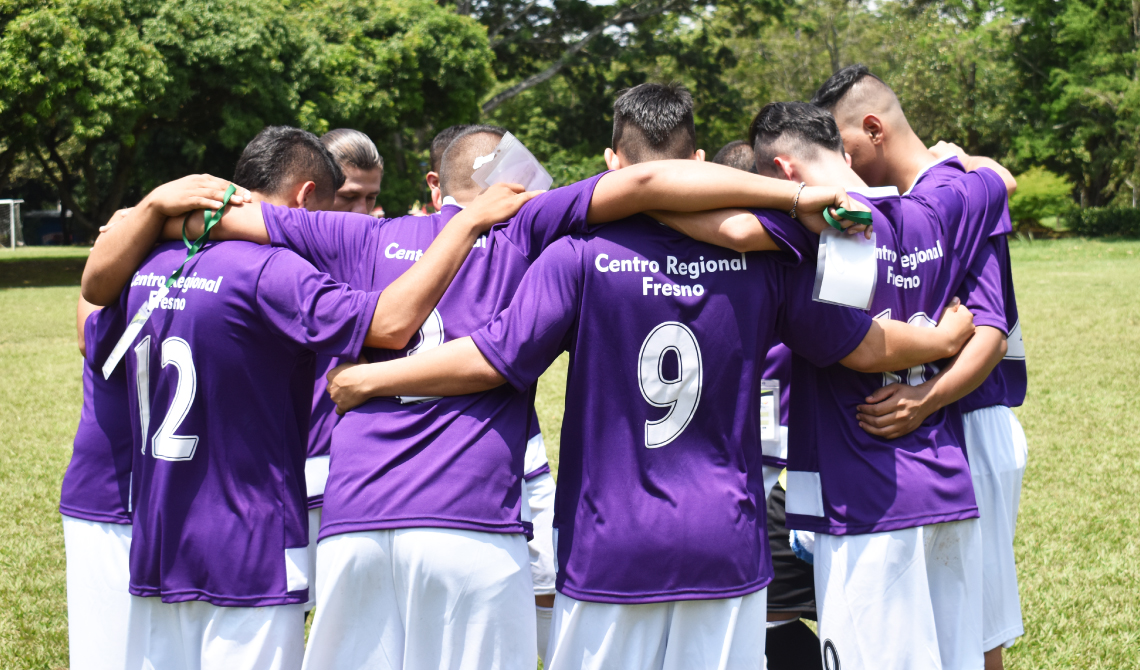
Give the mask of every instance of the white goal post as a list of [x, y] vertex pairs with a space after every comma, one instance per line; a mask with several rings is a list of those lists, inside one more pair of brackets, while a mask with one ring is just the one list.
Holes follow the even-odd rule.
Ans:
[[20, 199], [0, 199], [0, 246], [8, 247], [13, 249], [24, 244], [20, 206], [24, 201]]

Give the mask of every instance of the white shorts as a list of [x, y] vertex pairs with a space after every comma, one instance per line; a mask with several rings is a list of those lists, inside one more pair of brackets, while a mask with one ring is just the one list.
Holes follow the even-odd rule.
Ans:
[[316, 600], [317, 569], [316, 565], [318, 538], [323, 507], [317, 507], [308, 510], [309, 534], [309, 542], [307, 550], [308, 558], [308, 574], [309, 600], [305, 603], [304, 608], [307, 613], [315, 606]]
[[848, 670], [983, 670], [984, 662], [982, 645], [981, 532], [978, 518], [886, 532], [843, 536], [816, 533], [814, 564], [819, 633], [826, 668]]
[[983, 648], [988, 651], [1001, 646], [1009, 647], [1024, 633], [1013, 544], [1023, 478], [1028, 452], [1026, 439], [1020, 423], [1012, 411], [1007, 406], [993, 406], [964, 414], [966, 444], [977, 503], [981, 517], [983, 572]]
[[724, 599], [676, 601], [647, 604], [614, 604], [580, 601], [560, 593], [555, 597], [547, 670], [595, 670], [610, 669], [665, 670], [722, 669], [758, 670], [765, 667], [765, 637], [767, 589], [740, 597]]
[[553, 530], [552, 525], [554, 513], [553, 506], [556, 489], [555, 481], [550, 473], [545, 473], [525, 483], [533, 528], [533, 539], [528, 542], [530, 562], [530, 572], [535, 596], [553, 595], [555, 591], [556, 568], [552, 537]]
[[165, 603], [156, 597], [132, 597], [127, 670], [296, 670], [300, 668], [304, 649], [304, 610], [302, 604], [262, 607], [219, 607], [203, 601]]
[[124, 666], [131, 604], [129, 562], [132, 526], [90, 521], [64, 515], [62, 519], [65, 543], [67, 600], [70, 654], [70, 668], [77, 670], [118, 670]]
[[355, 668], [406, 670], [431, 669], [510, 670], [535, 667], [537, 658], [535, 613], [526, 543], [524, 536], [438, 528], [416, 528], [339, 534], [322, 540], [318, 546], [317, 604], [305, 656], [306, 669]]

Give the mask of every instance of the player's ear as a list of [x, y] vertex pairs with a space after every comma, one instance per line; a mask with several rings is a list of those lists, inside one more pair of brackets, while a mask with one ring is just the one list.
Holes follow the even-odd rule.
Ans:
[[884, 126], [881, 120], [875, 114], [869, 114], [864, 116], [863, 120], [862, 129], [865, 134], [873, 145], [881, 145], [884, 139]]
[[611, 170], [618, 170], [622, 168], [622, 164], [621, 160], [612, 148], [605, 149], [604, 156], [607, 167]]
[[706, 152], [702, 149], [698, 149], [694, 152], [693, 159], [702, 162], [706, 160]]
[[300, 184], [294, 194], [293, 200], [290, 204], [291, 207], [306, 208], [310, 205], [315, 197], [316, 185], [314, 181], [307, 181]]
[[442, 210], [442, 200], [443, 198], [441, 189], [437, 186], [431, 188], [431, 204], [437, 212]]
[[435, 190], [439, 189], [440, 181], [439, 174], [433, 171], [429, 171], [425, 176], [425, 180], [430, 189]]
[[777, 178], [782, 177], [787, 180], [792, 181], [798, 181], [793, 177], [796, 173], [795, 169], [791, 162], [788, 158], [778, 156], [773, 159], [773, 161], [776, 167]]
[[846, 163], [848, 167], [852, 167], [852, 158], [850, 154], [851, 153], [844, 153]]

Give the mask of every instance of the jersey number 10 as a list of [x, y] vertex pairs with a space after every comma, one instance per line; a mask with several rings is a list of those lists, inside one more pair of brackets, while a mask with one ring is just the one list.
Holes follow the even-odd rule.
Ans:
[[[668, 407], [669, 411], [662, 419], [645, 422], [645, 444], [647, 448], [658, 448], [669, 444], [683, 432], [693, 418], [700, 400], [703, 378], [703, 370], [700, 348], [692, 331], [686, 325], [676, 322], [666, 322], [657, 326], [651, 331], [642, 344], [638, 361], [638, 377], [640, 389], [644, 399], [654, 407]], [[671, 351], [677, 356], [677, 378], [665, 379], [665, 355]]]

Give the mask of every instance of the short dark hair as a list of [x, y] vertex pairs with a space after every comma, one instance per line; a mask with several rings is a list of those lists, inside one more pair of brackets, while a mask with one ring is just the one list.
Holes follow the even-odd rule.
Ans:
[[816, 92], [811, 100], [811, 104], [832, 111], [840, 100], [848, 93], [853, 86], [865, 77], [870, 77], [882, 83], [881, 79], [875, 75], [863, 64], [854, 64], [843, 68], [833, 74]]
[[620, 149], [625, 157], [633, 163], [670, 158], [689, 158], [696, 150], [695, 131], [692, 97], [685, 87], [678, 83], [663, 84], [645, 83], [623, 91], [615, 101], [612, 146], [615, 151]]
[[712, 160], [713, 163], [724, 165], [748, 172], [756, 173], [754, 152], [753, 147], [747, 142], [743, 140], [736, 140], [727, 144], [719, 150]]
[[471, 188], [478, 188], [472, 178], [475, 158], [491, 153], [507, 131], [497, 126], [477, 125], [472, 126], [452, 140], [441, 158], [440, 188], [443, 195], [455, 195]]
[[286, 126], [268, 126], [246, 145], [236, 166], [233, 182], [250, 190], [269, 195], [279, 195], [299, 180], [312, 181], [316, 184], [316, 196], [330, 200], [345, 181], [344, 174], [330, 153], [314, 134], [297, 128]]
[[383, 169], [383, 159], [376, 146], [366, 134], [358, 130], [342, 128], [329, 131], [320, 137], [320, 141], [330, 153], [336, 162], [342, 167], [349, 166], [362, 170]]
[[439, 173], [442, 165], [443, 155], [452, 142], [461, 135], [480, 130], [499, 134], [500, 137], [505, 134], [506, 130], [498, 126], [479, 124], [461, 124], [448, 127], [436, 134], [431, 143], [430, 156], [431, 171]]
[[755, 155], [755, 163], [759, 169], [761, 165], [767, 167], [779, 153], [786, 152], [808, 159], [821, 149], [844, 153], [843, 141], [834, 118], [828, 111], [812, 104], [800, 102], [773, 102], [764, 106], [750, 124], [750, 135]]

